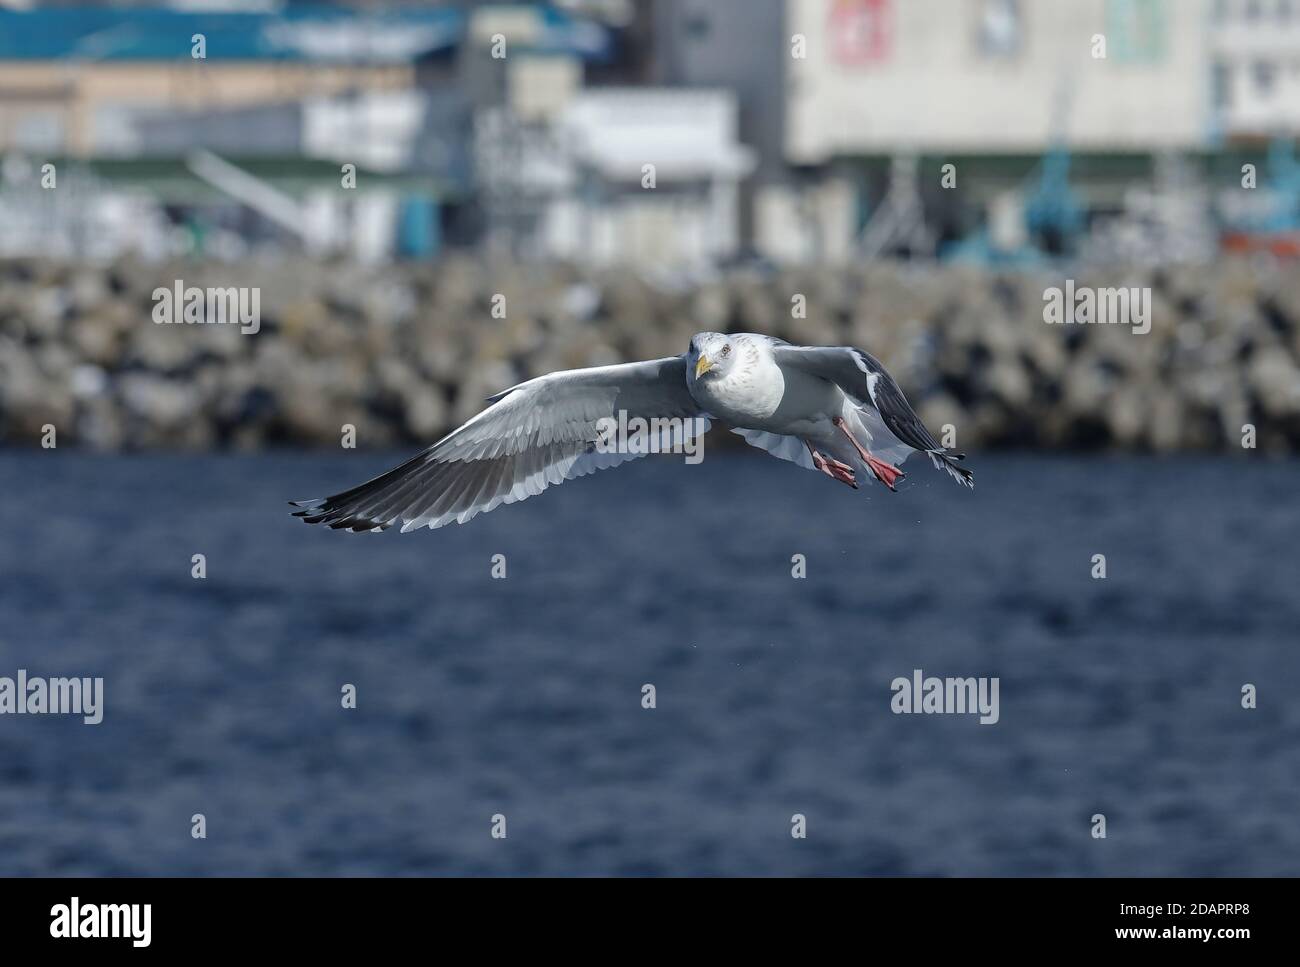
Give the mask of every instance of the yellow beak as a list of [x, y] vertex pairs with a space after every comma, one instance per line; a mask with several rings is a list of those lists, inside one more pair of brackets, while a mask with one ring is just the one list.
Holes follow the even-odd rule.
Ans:
[[701, 354], [698, 359], [695, 371], [695, 376], [697, 379], [706, 372], [713, 368], [713, 362], [705, 355]]

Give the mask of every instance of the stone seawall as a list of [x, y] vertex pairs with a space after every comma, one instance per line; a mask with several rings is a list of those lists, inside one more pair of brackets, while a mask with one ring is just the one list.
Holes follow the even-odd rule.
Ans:
[[[84, 264], [25, 260], [0, 261], [0, 443], [34, 444], [50, 424], [59, 442], [97, 449], [248, 447], [281, 444], [339, 446], [344, 424], [354, 425], [359, 448], [427, 443], [479, 410], [486, 395], [547, 371], [681, 353], [697, 330], [751, 330], [806, 343], [858, 345], [887, 363], [933, 430], [951, 423], [958, 447], [1103, 448], [1158, 451], [1242, 449], [1243, 424], [1252, 424], [1260, 450], [1291, 453], [1300, 448], [1300, 266], [1232, 260], [1204, 267], [1026, 272], [891, 264], [779, 271], [735, 270], [700, 279], [652, 278], [627, 270], [589, 273], [571, 267], [503, 264], [457, 258], [437, 264], [377, 267], [284, 260], [239, 264], [205, 262]], [[1052, 325], [1044, 320], [1045, 292], [1069, 277], [1077, 288], [1132, 286], [1149, 295], [1150, 331], [1141, 335], [1132, 324]], [[157, 324], [153, 292], [183, 286], [258, 288], [259, 331], [245, 335], [237, 324]]]

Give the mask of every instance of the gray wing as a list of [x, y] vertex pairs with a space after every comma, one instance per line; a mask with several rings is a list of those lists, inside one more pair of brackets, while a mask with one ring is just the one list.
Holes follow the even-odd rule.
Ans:
[[[489, 399], [492, 405], [411, 460], [359, 486], [327, 498], [292, 503], [303, 521], [356, 531], [383, 530], [399, 522], [403, 532], [422, 527], [436, 528], [455, 521], [462, 524], [476, 515], [542, 492], [547, 487], [643, 456], [649, 450], [703, 434], [709, 423], [687, 390], [685, 356], [650, 361], [558, 372], [524, 382]], [[641, 445], [618, 450], [597, 447], [599, 420], [617, 417], [624, 410], [628, 419], [681, 418], [637, 434]]]
[[808, 470], [816, 470], [815, 466], [807, 447], [799, 437], [779, 434], [745, 428], [733, 428], [732, 432], [740, 436], [751, 446], [761, 449], [778, 458], [789, 461]]
[[875, 407], [881, 421], [900, 442], [913, 449], [927, 453], [936, 467], [946, 471], [960, 484], [973, 488], [973, 472], [957, 464], [964, 456], [941, 446], [911, 407], [901, 389], [879, 360], [867, 352], [851, 347], [803, 347], [777, 343], [771, 349], [779, 366], [791, 366], [835, 383], [842, 391], [860, 404]]

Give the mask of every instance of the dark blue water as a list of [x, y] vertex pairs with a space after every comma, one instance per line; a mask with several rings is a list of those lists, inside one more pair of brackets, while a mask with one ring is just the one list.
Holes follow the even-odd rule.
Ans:
[[[289, 517], [284, 500], [331, 493], [389, 466], [392, 454], [101, 457], [60, 451], [0, 453], [0, 675], [103, 675], [107, 702], [101, 726], [59, 716], [0, 716], [0, 874], [1300, 874], [1299, 512], [1295, 461], [979, 457], [973, 494], [914, 464], [904, 493], [856, 492], [759, 454], [715, 455], [694, 468], [673, 457], [650, 458], [435, 533], [355, 535], [312, 529]], [[999, 676], [1001, 721], [982, 727], [970, 716], [892, 714], [890, 681], [917, 668], [939, 676]], [[1240, 708], [1245, 682], [1259, 686], [1259, 709]], [[208, 579], [190, 578], [192, 554], [207, 555]], [[341, 709], [342, 684], [357, 685], [359, 708]], [[1107, 555], [1107, 580], [1089, 577], [1094, 553]], [[790, 837], [791, 814], [807, 816], [807, 839]], [[490, 578], [492, 555], [506, 555], [508, 578]], [[642, 684], [656, 685], [658, 708], [641, 708]], [[1094, 813], [1107, 816], [1107, 839], [1089, 835]], [[793, 554], [807, 556], [807, 579], [791, 578]], [[190, 837], [193, 814], [206, 815], [207, 839]], [[490, 838], [495, 813], [507, 816], [507, 839]]]

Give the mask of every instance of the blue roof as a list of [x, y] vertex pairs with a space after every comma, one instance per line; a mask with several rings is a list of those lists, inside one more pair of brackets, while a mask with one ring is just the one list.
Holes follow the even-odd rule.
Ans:
[[547, 6], [541, 9], [542, 31], [541, 36], [529, 49], [538, 52], [573, 54], [584, 58], [605, 61], [612, 57], [613, 45], [610, 30], [603, 25], [574, 17], [554, 7]]
[[[338, 7], [294, 5], [275, 12], [190, 11], [161, 8], [62, 8], [21, 11], [0, 10], [0, 60], [75, 59], [102, 60], [166, 60], [190, 58], [193, 34], [204, 34], [208, 60], [276, 60], [339, 63], [405, 63], [426, 54], [455, 48], [464, 36], [465, 15], [450, 7], [408, 8], [370, 12]], [[609, 32], [603, 25], [573, 17], [551, 6], [538, 7], [544, 30], [532, 50], [573, 54], [588, 59], [607, 59], [613, 50]]]
[[460, 42], [464, 19], [458, 10], [446, 8], [408, 9], [368, 13], [326, 6], [268, 12], [187, 11], [156, 8], [66, 8], [0, 12], [0, 59], [164, 60], [190, 58], [193, 34], [204, 34], [208, 60], [299, 60], [341, 63], [405, 63], [427, 53], [451, 48]]

